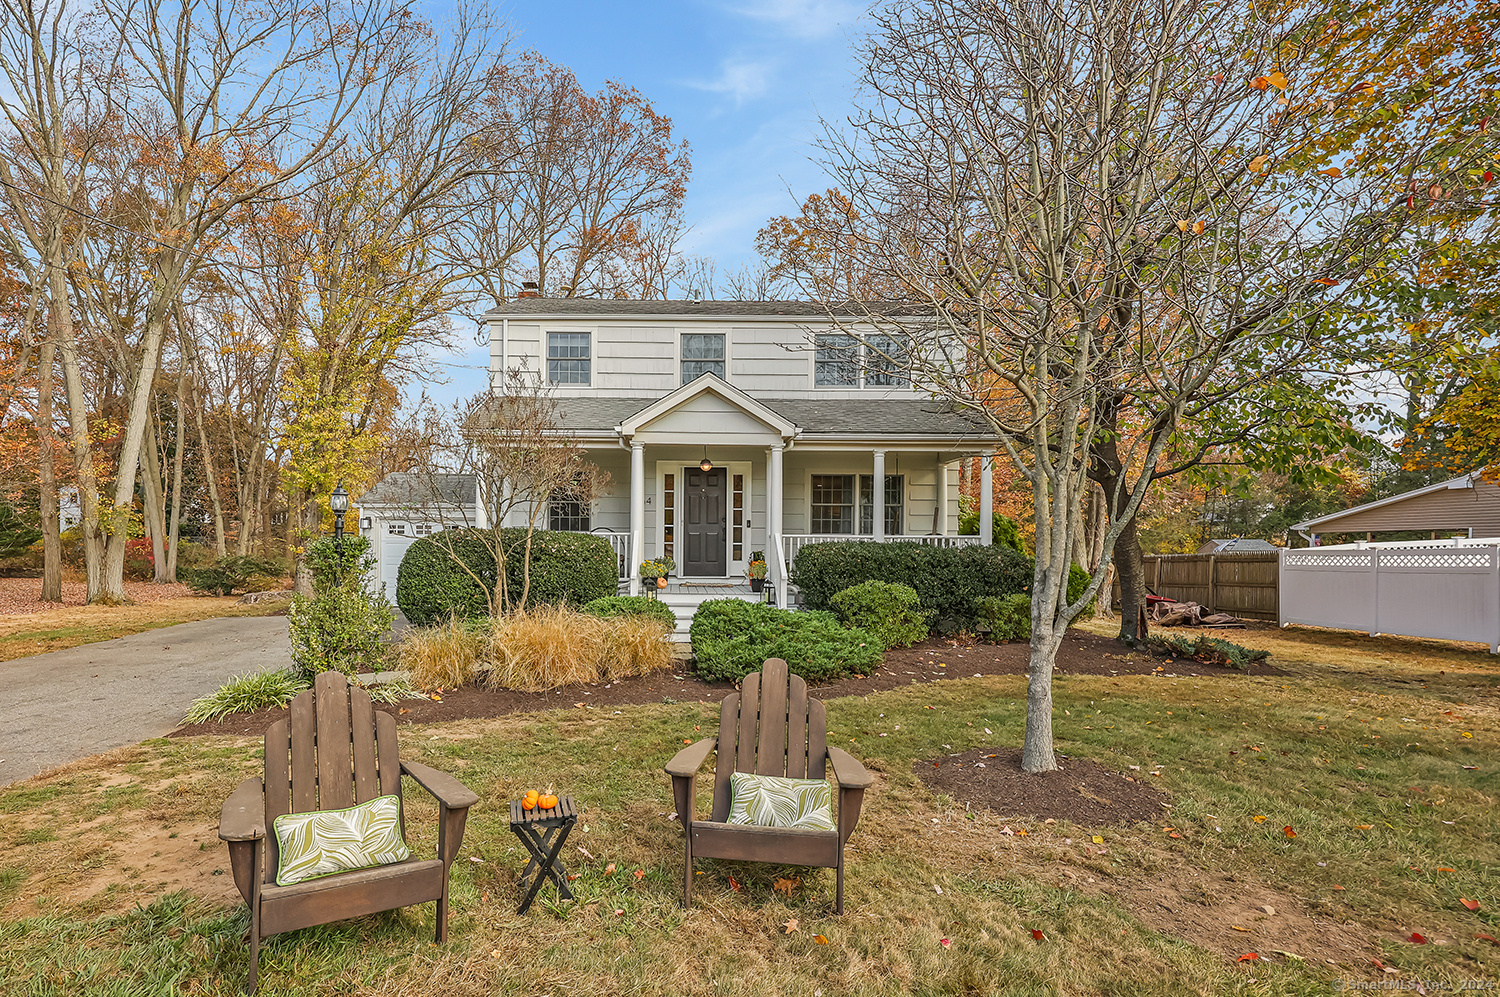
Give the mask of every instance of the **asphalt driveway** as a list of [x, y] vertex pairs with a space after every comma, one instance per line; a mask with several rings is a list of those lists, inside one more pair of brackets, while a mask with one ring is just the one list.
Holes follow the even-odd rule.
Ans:
[[176, 728], [191, 701], [220, 687], [230, 676], [284, 667], [291, 661], [286, 617], [241, 617], [197, 621], [74, 648], [0, 663], [0, 690], [6, 702], [0, 727], [0, 786], [28, 777], [53, 766], [165, 734]]

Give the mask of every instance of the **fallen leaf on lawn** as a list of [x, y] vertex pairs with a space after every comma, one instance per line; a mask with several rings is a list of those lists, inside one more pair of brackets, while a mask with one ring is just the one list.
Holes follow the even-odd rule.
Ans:
[[1289, 839], [1294, 838], [1297, 836], [1295, 831], [1291, 825], [1288, 825], [1283, 828], [1285, 837]]
[[1470, 911], [1477, 911], [1480, 905], [1478, 901], [1462, 898], [1461, 897], [1460, 903]]
[[1500, 941], [1488, 934], [1475, 934], [1473, 938], [1480, 940], [1488, 941], [1493, 945], [1500, 946]]
[[1426, 937], [1414, 931], [1407, 940], [1412, 943], [1421, 945], [1422, 944], [1427, 944], [1427, 940]]
[[1037, 941], [1042, 941], [1047, 940], [1043, 931], [1039, 929], [1032, 929], [1031, 932], [1033, 939]]
[[645, 874], [643, 870], [639, 869], [634, 871], [635, 878], [639, 881], [643, 879]]
[[1369, 824], [1363, 824], [1359, 825], [1355, 825], [1356, 829], [1363, 830], [1368, 830], [1373, 829], [1373, 825]]
[[940, 943], [945, 949], [951, 946], [951, 938], [940, 938]]
[[582, 846], [576, 846], [578, 851], [587, 858], [594, 861], [594, 856], [590, 853]]
[[789, 934], [800, 931], [799, 922], [797, 918], [792, 918], [783, 923], [784, 934]]
[[1232, 929], [1240, 932], [1249, 933], [1250, 929], [1237, 925], [1231, 925]]
[[800, 877], [792, 878], [781, 877], [777, 879], [773, 887], [773, 892], [780, 892], [790, 898], [793, 892], [801, 883]]
[[1472, 738], [1474, 735], [1470, 732], [1462, 732], [1462, 736], [1466, 738]]
[[1343, 891], [1346, 889], [1340, 885], [1335, 885], [1331, 888], [1336, 891]]
[[625, 913], [624, 909], [614, 909], [613, 914], [618, 917], [623, 916]]
[[1256, 823], [1264, 823], [1267, 818], [1265, 815], [1253, 815], [1252, 820]]
[[1456, 872], [1456, 869], [1449, 867], [1437, 867], [1435, 871], [1440, 872], [1447, 872], [1449, 873]]
[[612, 875], [616, 870], [616, 863], [612, 862], [608, 863], [604, 871], [606, 875]]
[[731, 875], [729, 878], [729, 883], [733, 891], [737, 893], [741, 892], [742, 888], [741, 884], [736, 881]]
[[399, 714], [407, 714], [410, 712], [409, 709], [404, 708], [400, 708], [398, 711]]
[[1015, 832], [1016, 836], [1024, 837], [1029, 836], [1029, 831], [1022, 829]]
[[1254, 952], [1249, 952], [1242, 955], [1236, 960], [1237, 962], [1256, 961], [1260, 959], [1258, 953]]
[[1094, 835], [1091, 839], [1095, 844], [1103, 844], [1103, 837], [1098, 835]]
[[1168, 837], [1174, 839], [1180, 839], [1181, 835], [1174, 831], [1169, 833]]
[[814, 941], [818, 944], [825, 945], [830, 944], [829, 940], [821, 934], [814, 935]]

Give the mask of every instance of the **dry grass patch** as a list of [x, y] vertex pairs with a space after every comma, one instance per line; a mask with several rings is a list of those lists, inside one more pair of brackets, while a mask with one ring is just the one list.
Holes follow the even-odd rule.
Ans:
[[486, 650], [487, 639], [483, 627], [457, 618], [438, 625], [410, 629], [403, 635], [397, 647], [397, 657], [401, 668], [409, 672], [412, 683], [423, 688], [451, 688], [471, 683], [475, 680], [477, 668]]
[[644, 674], [670, 667], [673, 653], [667, 629], [658, 621], [641, 616], [597, 617], [563, 608], [547, 606], [493, 620], [489, 644], [489, 669], [485, 680], [488, 687], [537, 692], [572, 684], [587, 684]]

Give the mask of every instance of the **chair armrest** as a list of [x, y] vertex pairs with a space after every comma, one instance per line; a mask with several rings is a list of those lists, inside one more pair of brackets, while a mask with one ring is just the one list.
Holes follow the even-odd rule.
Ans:
[[227, 842], [260, 840], [266, 837], [264, 792], [262, 778], [257, 776], [245, 779], [222, 806], [218, 837]]
[[445, 807], [454, 810], [465, 810], [478, 802], [479, 797], [455, 778], [421, 763], [401, 761], [402, 772], [415, 780]]
[[863, 789], [872, 785], [874, 780], [862, 764], [841, 748], [829, 746], [827, 750], [828, 759], [833, 769], [836, 781], [841, 789]]
[[695, 775], [717, 743], [717, 737], [710, 737], [699, 741], [679, 751], [665, 767], [666, 773], [675, 778], [691, 777]]

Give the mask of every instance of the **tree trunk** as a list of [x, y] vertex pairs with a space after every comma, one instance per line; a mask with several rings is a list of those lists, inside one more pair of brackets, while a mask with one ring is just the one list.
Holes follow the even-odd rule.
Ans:
[[54, 358], [55, 344], [49, 327], [49, 338], [42, 343], [38, 359], [38, 402], [36, 427], [39, 449], [39, 473], [41, 526], [43, 537], [44, 567], [40, 599], [45, 602], [62, 602], [62, 570], [58, 487], [55, 476], [55, 456], [53, 422]]
[[1146, 638], [1145, 628], [1142, 624], [1146, 609], [1146, 581], [1135, 517], [1131, 517], [1121, 531], [1114, 546], [1114, 561], [1120, 582], [1121, 592], [1121, 627], [1118, 639], [1133, 646]]
[[295, 545], [298, 552], [295, 557], [294, 580], [293, 592], [310, 598], [314, 595], [313, 577], [310, 562], [303, 550], [306, 544], [316, 537], [318, 532], [320, 509], [308, 494], [300, 490], [297, 494], [297, 510], [289, 509], [287, 519], [290, 533], [294, 522], [300, 523], [307, 539]]
[[214, 518], [216, 557], [223, 559], [227, 554], [224, 512], [218, 486], [215, 468], [206, 433], [202, 401], [195, 390], [191, 398], [197, 425], [201, 460], [209, 494]]
[[184, 431], [187, 371], [185, 363], [178, 376], [175, 413], [173, 474], [171, 494], [165, 581], [171, 583], [176, 583], [181, 516], [184, 445]]
[[1061, 643], [1062, 634], [1045, 631], [1034, 610], [1030, 650], [1026, 724], [1021, 765], [1023, 772], [1035, 774], [1058, 769], [1054, 745], [1052, 723], [1052, 674], [1056, 655]]
[[166, 562], [166, 517], [159, 440], [154, 417], [148, 419], [140, 466], [142, 481], [143, 503], [143, 521], [152, 546], [153, 572], [153, 582], [160, 583], [165, 582]]
[[73, 324], [73, 310], [69, 297], [66, 270], [61, 265], [52, 267], [49, 308], [56, 319], [58, 353], [62, 354], [63, 386], [68, 396], [68, 435], [73, 451], [73, 479], [78, 487], [78, 530], [82, 547], [86, 598], [90, 604], [102, 601], [104, 589], [104, 531], [99, 509], [99, 476], [94, 467], [94, 442], [89, 436], [89, 408], [83, 393], [83, 371], [78, 362], [78, 334]]

